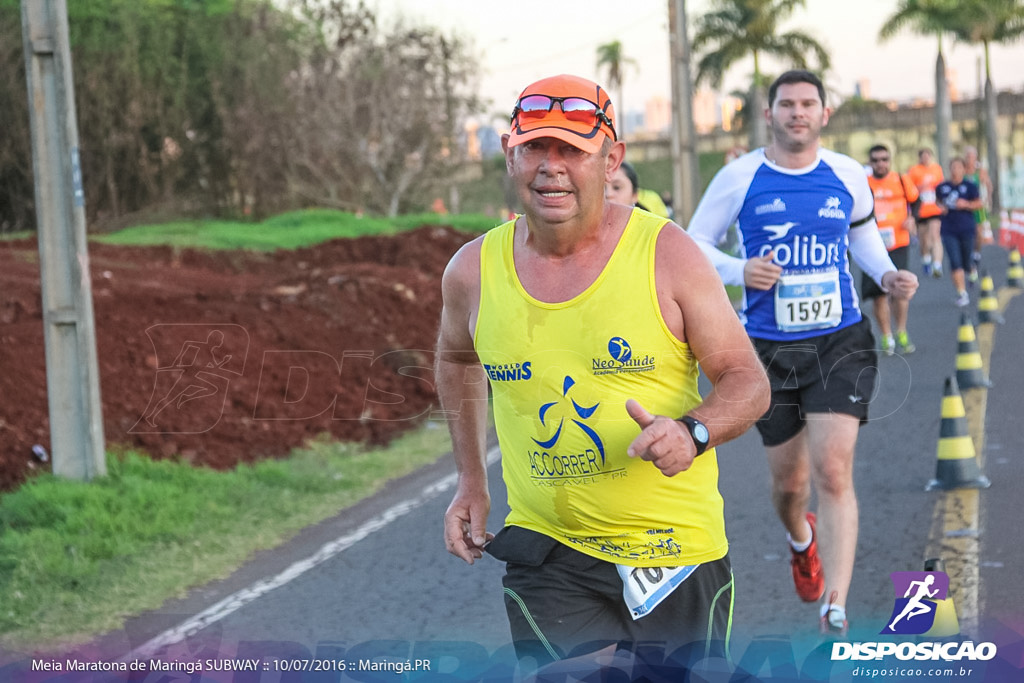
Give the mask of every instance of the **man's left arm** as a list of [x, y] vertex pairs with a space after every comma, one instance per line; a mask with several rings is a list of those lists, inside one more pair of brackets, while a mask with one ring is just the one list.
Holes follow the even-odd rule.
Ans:
[[[743, 434], [769, 408], [770, 390], [766, 374], [711, 262], [692, 238], [673, 223], [664, 227], [657, 243], [656, 278], [662, 309], [670, 328], [685, 340], [713, 387], [700, 406], [688, 414], [704, 423], [710, 434], [709, 449]], [[689, 468], [697, 454], [693, 439], [687, 427], [679, 421], [680, 416], [652, 416], [640, 403], [631, 399], [627, 404], [627, 410], [643, 431], [629, 447], [629, 454], [651, 461], [668, 477]]]
[[850, 213], [851, 223], [849, 233], [849, 252], [860, 267], [870, 277], [886, 292], [897, 298], [910, 299], [917, 290], [918, 282], [916, 275], [907, 270], [897, 270], [890, 257], [879, 232], [874, 215], [874, 198], [866, 177], [858, 171], [847, 176], [845, 183], [853, 198], [853, 206]]

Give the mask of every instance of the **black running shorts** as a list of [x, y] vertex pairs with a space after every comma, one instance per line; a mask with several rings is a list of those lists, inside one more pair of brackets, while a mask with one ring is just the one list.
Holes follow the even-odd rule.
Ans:
[[537, 532], [510, 525], [499, 532], [487, 547], [488, 552], [506, 563], [506, 573], [503, 579], [505, 602], [513, 642], [518, 658], [534, 658], [539, 665], [596, 651], [613, 643], [620, 649], [642, 641], [646, 646], [663, 645], [666, 655], [685, 649], [703, 656], [726, 656], [733, 601], [733, 579], [728, 556], [702, 564], [650, 613], [634, 621], [623, 599], [623, 582], [614, 564], [586, 555]]
[[854, 416], [863, 423], [867, 422], [869, 404], [873, 397], [877, 376], [877, 353], [869, 319], [865, 317], [859, 322], [839, 330], [799, 341], [776, 341], [752, 339], [755, 348], [765, 366], [772, 390], [770, 408], [756, 424], [765, 446], [777, 446], [794, 437], [803, 427], [810, 414], [840, 413]]

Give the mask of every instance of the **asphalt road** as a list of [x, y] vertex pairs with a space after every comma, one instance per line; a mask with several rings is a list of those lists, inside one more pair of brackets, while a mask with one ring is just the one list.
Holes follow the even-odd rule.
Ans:
[[[208, 675], [202, 680], [403, 680], [392, 672], [353, 671], [360, 659], [426, 660], [432, 672], [410, 672], [408, 678], [425, 680], [445, 671], [466, 679], [491, 669], [496, 681], [512, 670], [489, 668], [511, 653], [501, 591], [502, 566], [488, 556], [470, 567], [445, 552], [441, 536], [442, 516], [452, 494], [453, 468], [449, 458], [392, 484], [381, 495], [305, 532], [284, 547], [259, 555], [233, 576], [131, 621], [123, 631], [107, 635], [81, 651], [83, 657], [172, 661], [253, 658], [261, 662], [256, 672]], [[910, 331], [918, 349], [912, 356], [880, 358], [880, 387], [871, 407], [872, 419], [860, 432], [854, 474], [862, 513], [859, 544], [849, 606], [852, 640], [876, 640], [894, 605], [890, 572], [922, 570], [925, 559], [937, 552], [949, 564], [968, 564], [969, 585], [954, 588], [965, 637], [982, 636], [994, 627], [1009, 644], [1024, 642], [1024, 598], [1019, 567], [1024, 566], [1019, 492], [1024, 481], [1024, 440], [1021, 423], [1024, 394], [1024, 296], [1006, 297], [1005, 324], [994, 326], [984, 445], [978, 459], [993, 485], [977, 494], [979, 511], [976, 529], [945, 529], [936, 512], [946, 494], [924, 488], [935, 475], [944, 379], [954, 373], [961, 311], [953, 305], [949, 279], [924, 281], [911, 309]], [[784, 533], [770, 506], [768, 473], [758, 437], [754, 431], [718, 449], [736, 589], [732, 653], [741, 660], [764, 642], [774, 649], [763, 671], [770, 673], [794, 661], [797, 667], [817, 645], [817, 606], [801, 603], [793, 593]], [[319, 660], [347, 663], [347, 669], [296, 677], [267, 662], [277, 658], [309, 667]], [[488, 528], [496, 532], [506, 511], [498, 458], [490, 469], [494, 503]], [[984, 261], [999, 291], [1005, 278], [1005, 251], [987, 248]], [[963, 557], [942, 539], [966, 536], [976, 543]]]

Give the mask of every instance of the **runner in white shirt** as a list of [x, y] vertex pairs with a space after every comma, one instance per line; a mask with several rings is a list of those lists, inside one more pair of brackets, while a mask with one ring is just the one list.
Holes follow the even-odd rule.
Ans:
[[[773, 481], [772, 500], [790, 538], [794, 581], [799, 596], [810, 603], [824, 597], [820, 615], [821, 631], [845, 634], [848, 627], [845, 608], [856, 548], [858, 513], [851, 472], [858, 427], [866, 421], [877, 359], [869, 321], [862, 316], [849, 267], [848, 251], [868, 275], [892, 296], [909, 299], [917, 289], [917, 276], [893, 266], [873, 218], [873, 198], [861, 165], [849, 157], [819, 147], [820, 131], [829, 118], [823, 85], [814, 73], [790, 70], [771, 85], [766, 116], [775, 141], [726, 165], [714, 178], [690, 222], [689, 231], [715, 265], [724, 282], [745, 287], [742, 314], [746, 328], [766, 366], [773, 391], [771, 408], [757, 424], [766, 448]], [[742, 256], [732, 257], [715, 248], [732, 224], [738, 225]], [[808, 511], [812, 481], [818, 493], [818, 516]], [[817, 555], [819, 523], [821, 552]]]

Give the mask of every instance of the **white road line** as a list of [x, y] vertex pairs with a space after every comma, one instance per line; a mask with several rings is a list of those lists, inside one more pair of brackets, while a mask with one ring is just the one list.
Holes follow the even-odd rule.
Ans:
[[[415, 497], [392, 506], [376, 517], [369, 520], [357, 529], [324, 545], [310, 557], [297, 561], [276, 576], [262, 580], [227, 597], [184, 622], [158, 635], [125, 655], [118, 661], [128, 661], [151, 656], [163, 648], [180, 642], [216, 622], [224, 618], [263, 595], [289, 582], [331, 558], [346, 550], [361, 540], [434, 498], [455, 485], [457, 476], [453, 473], [427, 486]], [[486, 453], [487, 465], [490, 466], [499, 460], [499, 450], [496, 446]]]

